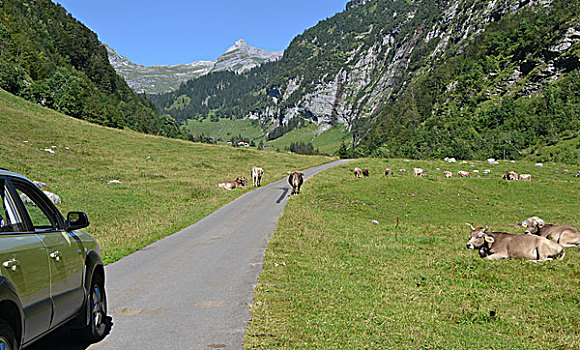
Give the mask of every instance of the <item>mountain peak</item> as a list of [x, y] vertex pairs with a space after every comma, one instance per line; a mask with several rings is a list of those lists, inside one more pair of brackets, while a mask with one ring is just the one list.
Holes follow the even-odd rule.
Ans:
[[236, 41], [233, 46], [230, 47], [226, 52], [226, 53], [243, 48], [248, 47], [248, 46], [245, 40], [244, 39], [240, 39]]

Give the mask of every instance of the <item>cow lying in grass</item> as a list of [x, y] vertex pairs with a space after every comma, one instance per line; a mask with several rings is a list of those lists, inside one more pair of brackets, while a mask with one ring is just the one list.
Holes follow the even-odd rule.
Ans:
[[296, 195], [300, 193], [300, 188], [303, 182], [304, 173], [297, 171], [295, 171], [289, 174], [288, 181], [291, 186], [292, 186], [292, 190], [291, 195]]
[[216, 185], [217, 188], [222, 188], [226, 190], [232, 190], [236, 188], [241, 188], [247, 184], [247, 179], [243, 176], [242, 176], [233, 181], [227, 181], [221, 182]]
[[[502, 177], [503, 180], [509, 180], [511, 181], [518, 180], [518, 174], [512, 171], [506, 171], [504, 175]], [[531, 181], [531, 177], [530, 175], [530, 179]]]
[[470, 239], [467, 244], [467, 249], [479, 249], [480, 256], [490, 260], [499, 259], [524, 259], [534, 261], [546, 261], [564, 257], [565, 253], [564, 247], [559, 244], [542, 237], [531, 235], [519, 235], [500, 232], [487, 232], [487, 228], [480, 227], [476, 228], [472, 224], [468, 224], [473, 231]]
[[522, 226], [527, 229], [524, 233], [544, 237], [551, 241], [553, 241], [565, 247], [576, 247], [580, 246], [580, 230], [576, 227], [565, 225], [546, 224], [545, 221], [538, 217], [532, 217], [522, 222]]

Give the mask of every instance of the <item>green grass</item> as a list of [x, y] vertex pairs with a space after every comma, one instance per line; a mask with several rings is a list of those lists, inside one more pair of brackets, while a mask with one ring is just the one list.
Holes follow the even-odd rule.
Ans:
[[264, 140], [264, 133], [256, 120], [242, 119], [220, 119], [219, 122], [213, 122], [208, 119], [201, 120], [188, 120], [187, 125], [188, 130], [194, 135], [199, 136], [200, 134], [225, 141], [230, 140], [232, 136], [236, 136], [241, 135], [246, 138], [255, 140], [257, 146], [261, 140], [272, 148], [283, 151], [290, 146], [291, 142], [298, 142], [307, 143], [311, 142], [323, 154], [333, 155], [337, 152], [343, 140], [350, 141], [349, 134], [344, 125], [339, 124], [321, 133], [321, 126], [314, 123], [309, 122], [306, 127], [295, 129], [279, 138], [269, 141]]
[[[87, 229], [101, 245], [105, 262], [112, 262], [142, 247], [197, 221], [247, 190], [229, 192], [215, 188], [215, 183], [244, 175], [250, 179], [251, 166], [260, 166], [265, 169], [264, 184], [285, 177], [287, 170], [302, 169], [327, 162], [329, 158], [292, 155], [267, 151], [200, 144], [103, 127], [65, 116], [22, 100], [0, 90], [0, 166], [23, 174], [31, 179], [45, 182], [50, 186], [49, 190], [61, 196], [63, 203], [58, 208], [64, 213], [71, 210], [86, 211], [92, 224]], [[41, 150], [55, 145], [55, 155]], [[122, 184], [107, 184], [111, 180], [120, 180]]]
[[[491, 261], [480, 258], [477, 251], [465, 248], [471, 230], [464, 224], [471, 221], [480, 226], [489, 221], [492, 229], [516, 233], [524, 231], [517, 224], [535, 214], [551, 222], [580, 226], [579, 208], [580, 180], [561, 173], [566, 166], [551, 163], [536, 169], [531, 162], [505, 163], [495, 166], [478, 161], [474, 166], [431, 161], [367, 160], [362, 159], [327, 171], [306, 182], [300, 195], [291, 199], [269, 244], [251, 310], [253, 316], [245, 335], [244, 348], [249, 349], [579, 349], [580, 342], [580, 248], [568, 248], [564, 260], [536, 263], [515, 260]], [[441, 171], [489, 169], [493, 172], [483, 177], [445, 179]], [[509, 182], [501, 180], [501, 174], [506, 170], [532, 174], [533, 182]], [[355, 179], [351, 170], [356, 166], [370, 169], [371, 178]], [[413, 167], [425, 168], [430, 176], [425, 179], [411, 176]], [[395, 170], [395, 176], [386, 177], [382, 174], [387, 166]], [[397, 172], [404, 167], [407, 173]]]
[[321, 133], [320, 132], [320, 126], [315, 123], [309, 123], [306, 127], [295, 129], [279, 138], [275, 139], [275, 140], [264, 142], [274, 148], [282, 150], [290, 146], [291, 142], [298, 142], [307, 143], [312, 142], [315, 149], [318, 148], [321, 154], [333, 154], [338, 150], [343, 139], [347, 138], [348, 133], [346, 129], [343, 125], [337, 125]]
[[232, 136], [236, 136], [241, 135], [250, 139], [259, 139], [262, 135], [262, 131], [257, 121], [248, 119], [220, 119], [219, 122], [213, 122], [208, 119], [202, 120], [188, 120], [187, 127], [192, 134], [198, 136], [203, 133], [205, 135], [217, 139], [219, 138], [225, 141], [230, 140]]

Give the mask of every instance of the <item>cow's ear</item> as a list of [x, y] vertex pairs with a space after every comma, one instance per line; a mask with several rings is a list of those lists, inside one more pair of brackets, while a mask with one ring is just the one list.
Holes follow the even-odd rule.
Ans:
[[542, 220], [538, 220], [537, 223], [538, 227], [542, 228], [543, 226], [544, 228], [545, 222]]
[[494, 243], [494, 241], [495, 241], [493, 237], [487, 236], [486, 235], [485, 240], [486, 242], [490, 243]]
[[305, 176], [305, 174], [301, 172], [300, 171], [301, 176]]
[[528, 225], [526, 221], [525, 221], [523, 222], [522, 222], [521, 226], [525, 228], [527, 228]]

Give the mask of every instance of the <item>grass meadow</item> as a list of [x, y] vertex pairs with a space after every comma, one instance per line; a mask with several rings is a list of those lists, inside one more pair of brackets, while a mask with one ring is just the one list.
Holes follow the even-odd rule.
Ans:
[[[326, 171], [306, 182], [300, 195], [291, 199], [269, 244], [251, 309], [252, 319], [245, 334], [244, 347], [248, 349], [580, 349], [580, 248], [568, 248], [564, 260], [537, 263], [515, 260], [490, 261], [480, 258], [477, 251], [465, 248], [471, 231], [465, 222], [479, 226], [489, 222], [492, 230], [523, 233], [519, 223], [530, 216], [538, 215], [548, 222], [580, 226], [580, 179], [563, 174], [564, 168], [574, 173], [579, 169], [550, 163], [539, 169], [529, 162], [502, 162], [498, 166], [475, 161], [474, 166], [431, 161], [377, 160], [362, 159]], [[491, 169], [492, 173], [480, 177], [444, 179], [442, 171]], [[502, 181], [501, 176], [505, 170], [532, 174], [533, 182]], [[351, 170], [356, 166], [370, 169], [370, 178], [355, 179]], [[425, 168], [430, 177], [420, 178], [411, 176], [413, 167]], [[387, 166], [396, 172], [389, 178], [383, 175]]]
[[340, 147], [342, 141], [346, 139], [347, 145], [350, 140], [347, 129], [342, 125], [337, 125], [321, 133], [320, 132], [320, 127], [315, 123], [308, 123], [306, 127], [295, 129], [277, 139], [265, 142], [267, 144], [274, 148], [282, 150], [288, 148], [292, 142], [312, 143], [315, 149], [318, 149], [321, 154], [335, 154]]
[[[295, 129], [280, 137], [274, 140], [265, 141], [264, 134], [256, 120], [240, 119], [219, 119], [219, 122], [213, 122], [208, 119], [201, 120], [188, 120], [187, 127], [190, 132], [197, 136], [203, 134], [210, 137], [223, 140], [224, 142], [228, 141], [234, 136], [241, 135], [254, 141], [257, 146], [261, 141], [273, 149], [277, 149], [283, 151], [288, 148], [292, 142], [312, 143], [315, 149], [318, 149], [321, 154], [333, 155], [337, 152], [343, 140], [349, 145], [350, 139], [348, 131], [343, 125], [336, 125], [322, 133], [318, 124], [310, 122], [304, 127]], [[275, 125], [270, 125], [271, 130]]]
[[[63, 204], [58, 207], [64, 215], [71, 210], [86, 211], [92, 224], [87, 229], [101, 245], [105, 262], [110, 263], [167, 235], [175, 232], [201, 219], [247, 190], [224, 191], [215, 187], [215, 183], [245, 175], [251, 181], [251, 166], [262, 166], [265, 170], [263, 184], [280, 179], [290, 170], [303, 169], [330, 161], [328, 157], [303, 156], [252, 149], [200, 144], [137, 133], [132, 131], [107, 128], [65, 116], [15, 97], [0, 90], [0, 166], [48, 184], [49, 190], [61, 196]], [[108, 184], [113, 180], [119, 180], [121, 184]], [[53, 155], [43, 149], [54, 150]]]
[[187, 125], [188, 130], [195, 136], [203, 135], [224, 140], [224, 142], [228, 141], [235, 136], [241, 135], [250, 139], [257, 139], [261, 137], [263, 133], [257, 121], [246, 119], [232, 119], [222, 118], [217, 122], [213, 122], [207, 119], [201, 120], [188, 120]]

